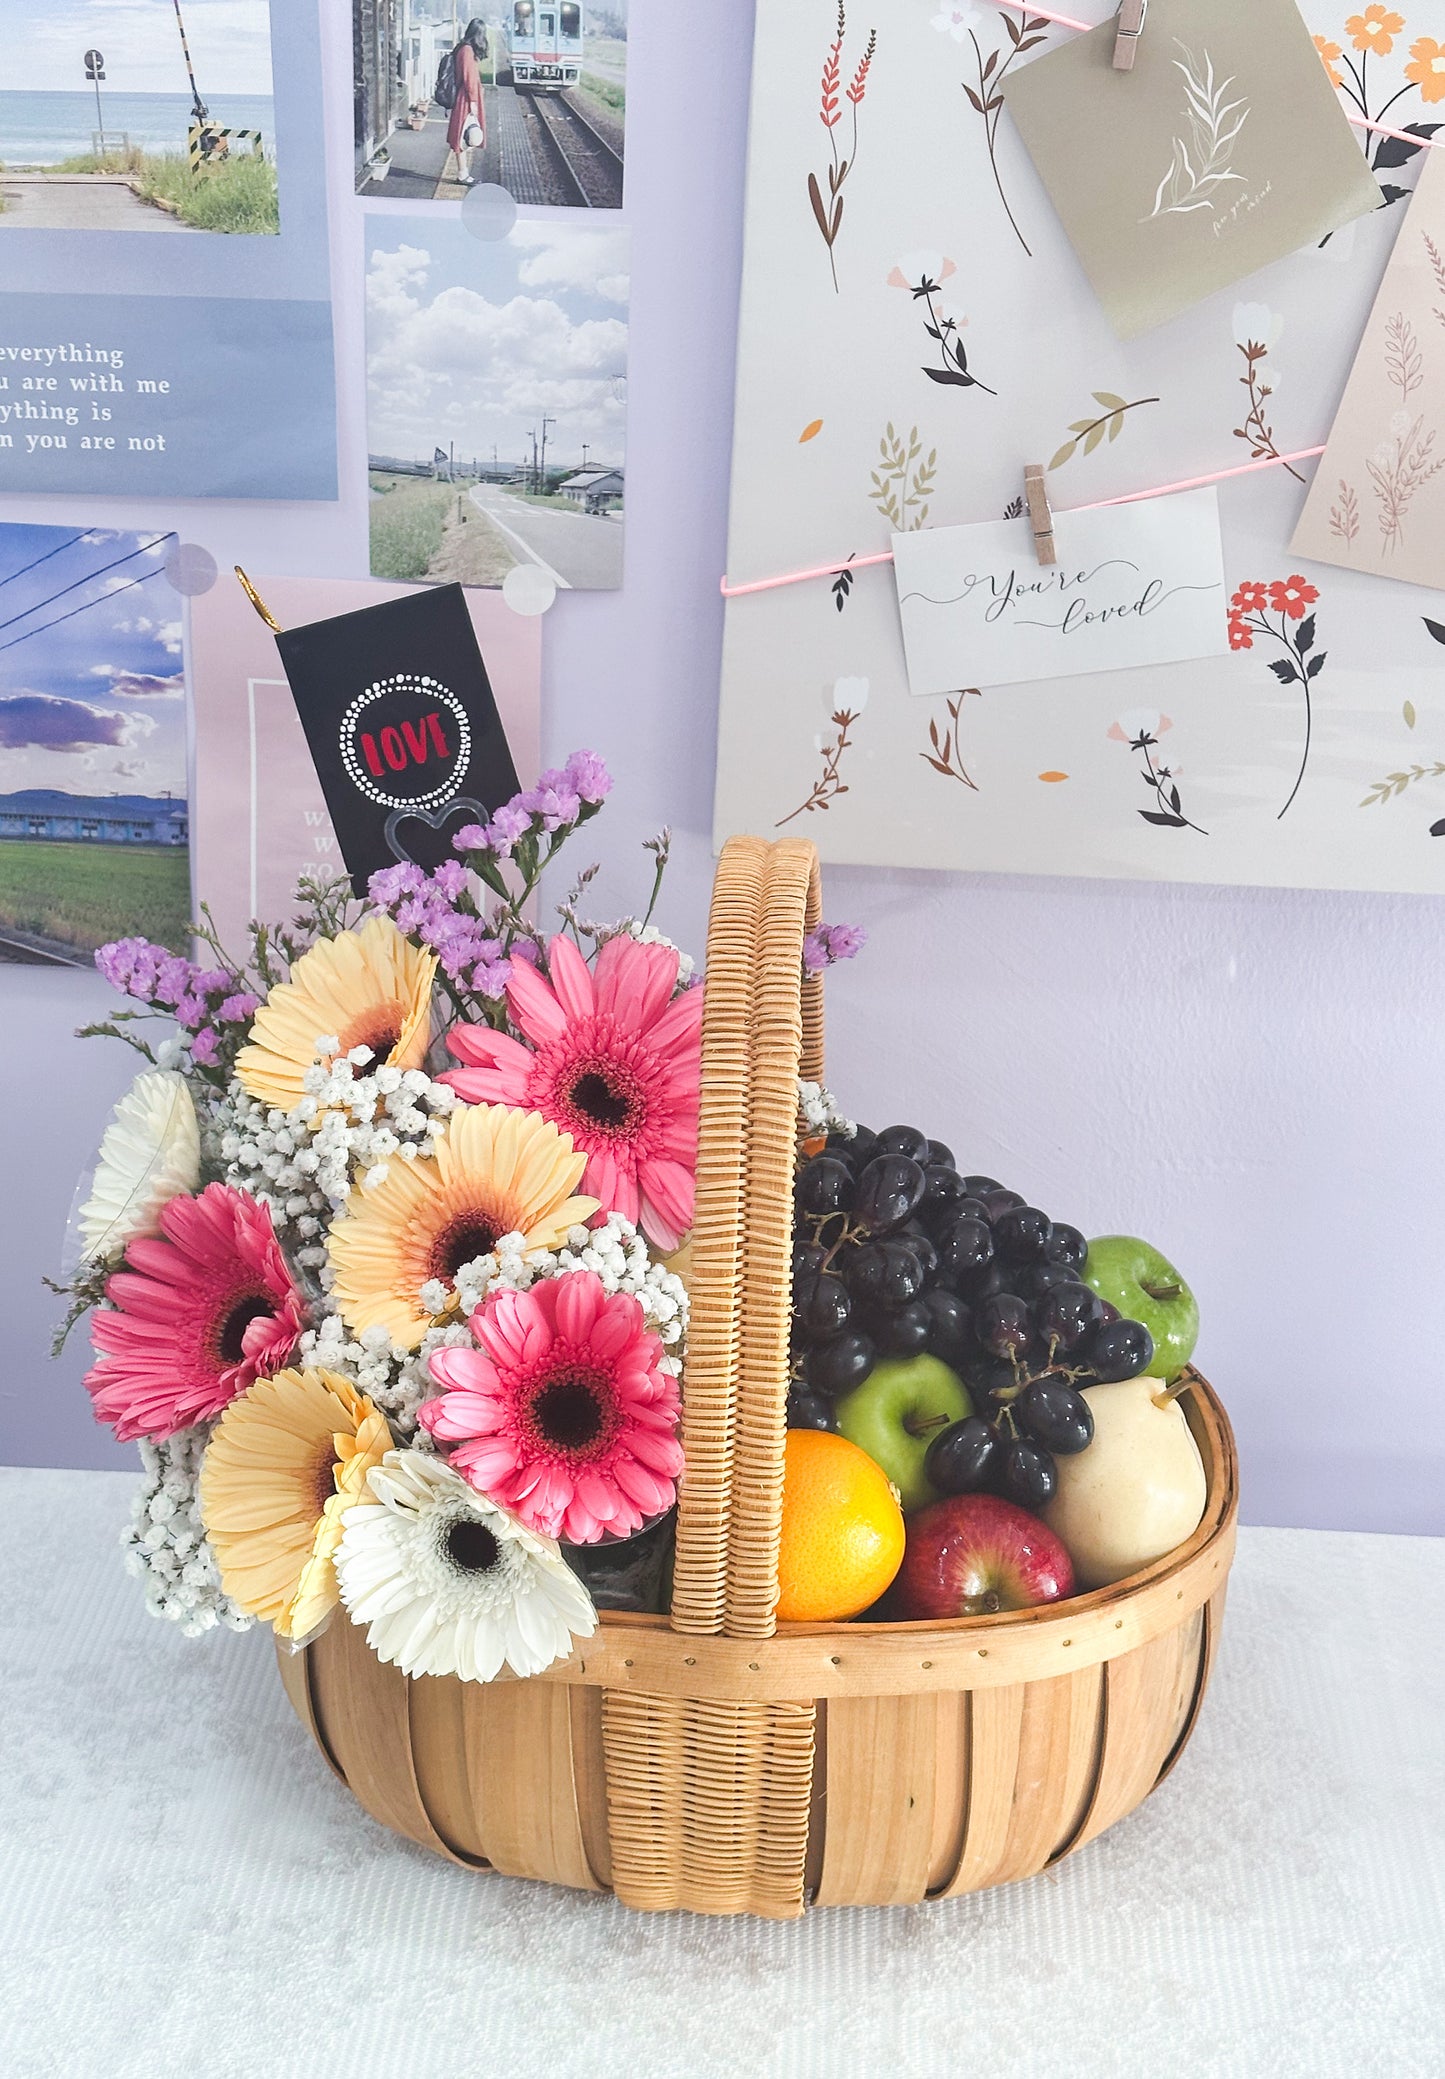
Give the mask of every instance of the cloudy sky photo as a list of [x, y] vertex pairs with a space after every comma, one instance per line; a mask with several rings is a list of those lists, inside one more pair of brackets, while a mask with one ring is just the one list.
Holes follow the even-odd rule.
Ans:
[[0, 526], [0, 625], [0, 689], [0, 794], [47, 787], [75, 795], [137, 794], [187, 797], [187, 734], [180, 602], [162, 568], [172, 542], [152, 536], [17, 525]]
[[[96, 46], [104, 53], [108, 88], [119, 93], [190, 93], [172, 0], [0, 0], [0, 91], [85, 91], [84, 52]], [[272, 91], [269, 0], [182, 0], [185, 25], [204, 94], [268, 96]]]
[[372, 456], [427, 460], [455, 441], [457, 461], [491, 460], [494, 445], [503, 464], [532, 460], [531, 433], [545, 414], [558, 422], [548, 435], [548, 458], [580, 463], [585, 442], [591, 463], [621, 464], [625, 458], [629, 235], [621, 228], [546, 221], [519, 222], [505, 242], [481, 243], [459, 220], [373, 219], [367, 288], [369, 446]]

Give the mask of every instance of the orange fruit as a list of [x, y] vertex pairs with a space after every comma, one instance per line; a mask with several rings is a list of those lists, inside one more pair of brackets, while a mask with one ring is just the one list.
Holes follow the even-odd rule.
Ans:
[[889, 1586], [902, 1563], [905, 1545], [903, 1516], [895, 1490], [883, 1471], [862, 1449], [838, 1434], [798, 1428], [787, 1432], [779, 1560], [779, 1620], [825, 1622], [850, 1618], [873, 1604]]

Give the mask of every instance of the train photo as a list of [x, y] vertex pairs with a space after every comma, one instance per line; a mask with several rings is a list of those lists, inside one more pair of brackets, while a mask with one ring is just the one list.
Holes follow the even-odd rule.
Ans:
[[499, 82], [545, 92], [559, 92], [580, 82], [584, 48], [585, 10], [582, 0], [513, 0], [503, 11], [498, 36], [497, 62]]

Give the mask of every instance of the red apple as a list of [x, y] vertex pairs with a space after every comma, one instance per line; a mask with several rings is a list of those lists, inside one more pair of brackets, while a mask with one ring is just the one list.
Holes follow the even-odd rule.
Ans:
[[901, 1619], [953, 1619], [1021, 1609], [1066, 1598], [1074, 1592], [1074, 1574], [1069, 1554], [1059, 1538], [1037, 1517], [1010, 1502], [984, 1493], [949, 1497], [915, 1513], [907, 1520], [905, 1556], [891, 1596]]

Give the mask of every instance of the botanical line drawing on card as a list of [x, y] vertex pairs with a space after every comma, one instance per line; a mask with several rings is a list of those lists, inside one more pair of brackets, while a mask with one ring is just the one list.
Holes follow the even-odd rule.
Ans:
[[1127, 401], [1113, 393], [1094, 391], [1092, 395], [1097, 403], [1104, 408], [1102, 414], [1072, 422], [1069, 429], [1071, 437], [1057, 450], [1047, 466], [1050, 471], [1062, 468], [1075, 454], [1081, 442], [1086, 455], [1091, 453], [1107, 438], [1112, 444], [1123, 430], [1125, 414], [1144, 405], [1157, 404], [1161, 401], [1158, 396]]
[[1424, 379], [1423, 359], [1417, 336], [1405, 312], [1397, 311], [1387, 319], [1385, 338], [1385, 367], [1390, 382], [1401, 391], [1402, 401], [1407, 401], [1414, 390], [1422, 386]]
[[1390, 435], [1365, 462], [1379, 508], [1377, 519], [1382, 539], [1381, 558], [1398, 550], [1405, 541], [1405, 522], [1409, 508], [1421, 487], [1445, 469], [1445, 456], [1435, 456], [1436, 431], [1425, 429], [1423, 416], [1411, 421], [1408, 413], [1401, 411], [1391, 421]]
[[1154, 796], [1156, 807], [1137, 811], [1141, 818], [1155, 828], [1190, 829], [1203, 836], [1210, 834], [1184, 813], [1179, 782], [1181, 769], [1157, 763], [1154, 754], [1160, 747], [1160, 738], [1173, 727], [1172, 718], [1157, 711], [1139, 709], [1127, 712], [1112, 723], [1107, 732], [1109, 739], [1126, 743], [1142, 760], [1141, 775]]
[[1422, 231], [1422, 236], [1443, 303], [1432, 306], [1434, 316], [1439, 323], [1445, 326], [1445, 256], [1428, 232]]
[[[829, 193], [826, 205], [816, 173], [808, 173], [808, 192], [812, 209], [827, 249], [835, 293], [839, 290], [835, 250], [844, 215], [844, 186], [857, 161], [860, 108], [864, 100], [877, 42], [876, 30], [871, 30], [863, 53], [845, 90], [842, 86], [842, 56], [846, 33], [845, 0], [839, 0], [836, 38], [829, 46], [822, 73], [820, 118], [828, 134], [831, 162], [825, 170]], [[852, 109], [850, 149], [846, 155], [840, 154], [838, 132], [843, 119], [840, 96], [846, 98]]]
[[1373, 783], [1367, 796], [1359, 803], [1360, 807], [1376, 805], [1398, 798], [1412, 785], [1421, 780], [1445, 776], [1445, 761], [1438, 761], [1431, 764], [1414, 764], [1408, 770], [1394, 772]]
[[1305, 709], [1305, 732], [1300, 766], [1293, 786], [1276, 820], [1282, 819], [1295, 800], [1307, 769], [1312, 739], [1312, 684], [1324, 668], [1328, 652], [1313, 654], [1317, 631], [1315, 614], [1304, 611], [1319, 599], [1318, 590], [1297, 573], [1284, 580], [1269, 582], [1250, 581], [1237, 588], [1230, 602], [1229, 639], [1232, 650], [1252, 650], [1256, 634], [1280, 646], [1286, 655], [1270, 660], [1269, 667], [1284, 687], [1297, 683], [1302, 687]]
[[1044, 18], [1025, 14], [1021, 22], [1000, 10], [1000, 17], [1010, 48], [997, 47], [985, 55], [972, 24], [972, 9], [946, 5], [934, 19], [934, 26], [961, 42], [965, 36], [972, 45], [977, 69], [975, 86], [963, 81], [963, 92], [983, 123], [987, 150], [995, 187], [1010, 224], [1026, 254], [1033, 255], [1014, 215], [1003, 185], [996, 149], [996, 134], [1005, 102], [1000, 87], [1013, 62], [1045, 40], [1049, 24]]
[[1184, 134], [1175, 135], [1171, 163], [1159, 183], [1147, 221], [1165, 215], [1215, 210], [1218, 190], [1229, 182], [1243, 182], [1243, 177], [1232, 168], [1233, 151], [1250, 113], [1247, 98], [1226, 99], [1234, 75], [1217, 82], [1212, 59], [1207, 50], [1197, 57], [1184, 43], [1174, 39], [1184, 57], [1171, 61], [1185, 83]]
[[925, 333], [936, 343], [940, 366], [923, 365], [922, 372], [937, 384], [961, 387], [977, 387], [994, 397], [998, 393], [971, 372], [961, 333], [969, 321], [966, 315], [959, 319], [942, 307], [943, 283], [958, 273], [955, 261], [944, 255], [933, 252], [908, 254], [889, 271], [888, 286], [909, 290], [914, 301], [926, 304]]
[[[1369, 60], [1389, 57], [1406, 25], [1404, 15], [1376, 1], [1345, 20], [1341, 34], [1349, 40], [1354, 56], [1332, 39], [1318, 33], [1313, 39], [1331, 82], [1367, 121], [1375, 124], [1417, 87], [1425, 103], [1445, 99], [1445, 70], [1436, 71], [1436, 62], [1445, 57], [1445, 45], [1423, 36], [1410, 45], [1410, 61], [1404, 68], [1405, 84], [1370, 106]], [[1442, 125], [1424, 122], [1396, 123], [1390, 127], [1407, 132], [1407, 136], [1389, 136], [1366, 132], [1361, 142], [1366, 160], [1376, 175], [1402, 167], [1422, 150]], [[1386, 205], [1399, 201], [1411, 191], [1382, 180], [1382, 193]]]
[[922, 444], [917, 425], [911, 427], [906, 439], [899, 436], [890, 420], [880, 443], [881, 468], [872, 471], [869, 496], [894, 532], [913, 532], [925, 526], [937, 467], [936, 446], [922, 459]]
[[837, 612], [842, 613], [851, 595], [856, 575], [851, 566], [856, 555], [855, 551], [850, 553], [846, 563], [837, 570], [833, 578], [830, 588]]
[[796, 809], [778, 820], [774, 827], [781, 828], [801, 815], [827, 810], [836, 799], [850, 790], [841, 775], [844, 758], [854, 745], [850, 732], [867, 706], [870, 683], [866, 677], [842, 677], [835, 681], [828, 698], [829, 716], [833, 734], [819, 733], [815, 738], [815, 747], [822, 757], [822, 768], [807, 797]]
[[982, 697], [980, 688], [972, 687], [960, 690], [947, 698], [949, 725], [941, 732], [936, 718], [929, 722], [930, 750], [918, 753], [932, 769], [944, 777], [958, 781], [976, 793], [980, 789], [963, 764], [961, 749], [961, 716], [964, 701], [970, 697]]
[[[1238, 381], [1246, 388], [1251, 406], [1242, 426], [1234, 429], [1234, 436], [1249, 443], [1252, 459], [1281, 459], [1266, 406], [1277, 386], [1277, 378], [1265, 379], [1265, 364], [1283, 329], [1284, 318], [1261, 303], [1237, 304], [1233, 313], [1235, 342], [1246, 366]], [[1292, 464], [1286, 463], [1287, 472], [1303, 484], [1306, 480]]]
[[1342, 477], [1339, 481], [1337, 497], [1330, 503], [1328, 524], [1331, 533], [1350, 547], [1358, 538], [1361, 525], [1358, 492]]

